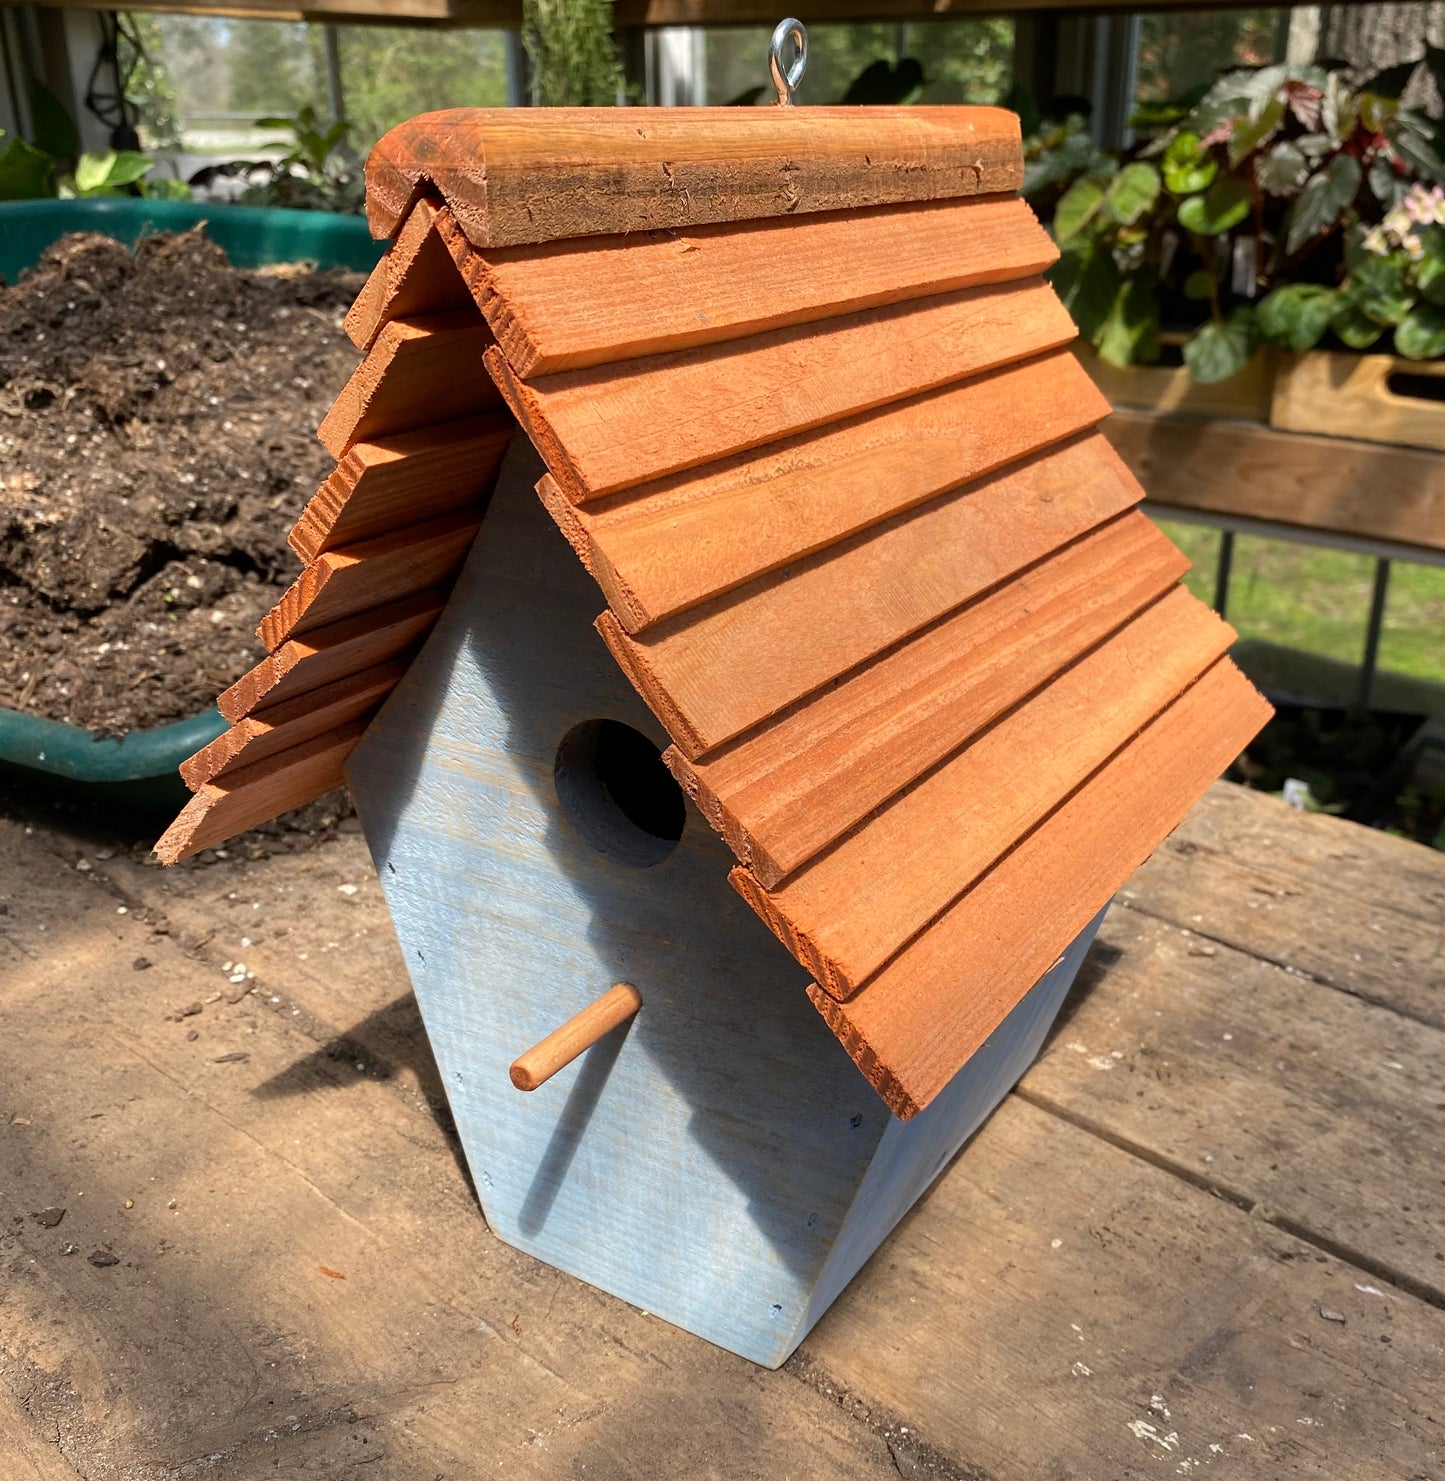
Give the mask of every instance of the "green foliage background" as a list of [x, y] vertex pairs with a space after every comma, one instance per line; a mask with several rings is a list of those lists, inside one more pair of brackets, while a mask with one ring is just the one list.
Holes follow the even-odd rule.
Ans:
[[523, 0], [523, 42], [530, 67], [532, 103], [543, 106], [609, 106], [617, 102], [624, 78], [611, 33], [612, 0]]

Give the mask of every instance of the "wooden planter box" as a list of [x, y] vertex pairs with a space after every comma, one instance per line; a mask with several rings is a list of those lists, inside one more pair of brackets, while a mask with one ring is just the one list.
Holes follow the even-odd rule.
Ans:
[[[1309, 433], [1388, 445], [1445, 451], [1445, 361], [1421, 362], [1394, 356], [1315, 350], [1300, 355], [1262, 349], [1241, 373], [1223, 382], [1208, 385], [1195, 382], [1185, 366], [1137, 365], [1120, 368], [1102, 360], [1089, 345], [1078, 344], [1075, 352], [1112, 405], [1118, 408], [1257, 422], [1285, 431]], [[1181, 343], [1183, 335], [1165, 337], [1165, 343]]]
[[[1278, 357], [1268, 420], [1278, 429], [1445, 451], [1445, 362], [1414, 361], [1391, 355], [1356, 354], [1317, 350], [1303, 354]], [[1436, 395], [1427, 394], [1432, 387], [1439, 388]]]
[[[1212, 385], [1196, 382], [1185, 365], [1147, 365], [1115, 366], [1101, 359], [1092, 347], [1080, 341], [1075, 347], [1077, 355], [1112, 406], [1158, 412], [1269, 422], [1275, 356], [1270, 350], [1260, 351], [1238, 375]], [[1164, 344], [1182, 344], [1184, 335], [1164, 335]]]

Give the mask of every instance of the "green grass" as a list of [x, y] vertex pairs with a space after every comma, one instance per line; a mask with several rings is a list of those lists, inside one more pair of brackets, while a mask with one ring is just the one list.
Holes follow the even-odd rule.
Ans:
[[[1374, 562], [1371, 557], [1300, 543], [1242, 535], [1235, 540], [1227, 617], [1243, 639], [1259, 639], [1354, 664], [1361, 660], [1368, 618]], [[1445, 568], [1395, 562], [1392, 567], [1379, 662], [1380, 669], [1433, 682], [1445, 682]], [[1161, 526], [1194, 563], [1186, 583], [1202, 600], [1213, 601], [1220, 532], [1200, 525], [1160, 521]]]

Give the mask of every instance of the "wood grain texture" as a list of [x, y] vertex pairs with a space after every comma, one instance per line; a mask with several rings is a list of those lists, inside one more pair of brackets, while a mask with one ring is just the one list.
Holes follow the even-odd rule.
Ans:
[[[1258, 1207], [1276, 1227], [1307, 1229], [1445, 1309], [1445, 1263], [1435, 1259], [1445, 1221], [1445, 1188], [1431, 1170], [1445, 1129], [1445, 1034], [1212, 940], [1235, 904], [1201, 894], [1206, 920], [1184, 929], [1120, 906], [1112, 912], [1099, 938], [1109, 961], [1107, 990], [1090, 992], [1028, 1081], [1029, 1098], [1065, 1116], [1072, 1116], [1163, 1166], [1202, 1166], [1211, 1186], [1242, 1207]], [[1329, 920], [1322, 931], [1339, 955], [1353, 955], [1348, 923]], [[1135, 1095], [1141, 1079], [1168, 1065], [1168, 1094]], [[1094, 1060], [1117, 1052], [1116, 1071], [1101, 1074]], [[1200, 1115], [1206, 1104], [1210, 1163], [1196, 1153], [1206, 1137]]]
[[276, 650], [289, 639], [436, 586], [460, 566], [481, 521], [475, 510], [463, 510], [324, 554], [306, 567], [258, 626], [258, 636], [269, 649]]
[[[1029, 1078], [977, 1135], [779, 1373], [761, 1373], [624, 1304], [532, 1263], [489, 1235], [450, 1141], [411, 1084], [432, 1062], [358, 836], [246, 868], [259, 892], [223, 906], [228, 870], [156, 871], [119, 857], [121, 888], [172, 921], [161, 938], [22, 828], [11, 822], [0, 850], [0, 897], [27, 902], [6, 928], [34, 957], [0, 957], [8, 1019], [0, 1081], [34, 1126], [7, 1128], [9, 1204], [20, 1214], [53, 1203], [57, 1169], [85, 1193], [68, 1221], [108, 1190], [123, 1254], [186, 1229], [187, 1269], [167, 1255], [142, 1281], [126, 1266], [94, 1275], [28, 1219], [13, 1248], [39, 1275], [7, 1282], [7, 1344], [45, 1340], [48, 1378], [68, 1386], [69, 1459], [91, 1474], [118, 1458], [234, 1452], [233, 1470], [392, 1470], [407, 1478], [465, 1474], [503, 1424], [550, 1435], [547, 1449], [518, 1440], [513, 1481], [546, 1481], [616, 1453], [624, 1481], [653, 1481], [658, 1471], [754, 1481], [760, 1444], [775, 1475], [898, 1481], [898, 1468], [1145, 1481], [1189, 1468], [1211, 1481], [1378, 1481], [1439, 1471], [1442, 1311], [1402, 1289], [1412, 1246], [1433, 1262], [1440, 1053], [1432, 1036], [1391, 1015], [1346, 1021], [1308, 996], [1332, 990], [1276, 968], [1283, 992], [1264, 992], [1261, 966], [1219, 948], [1211, 985], [1112, 926], [1149, 923], [1116, 908], [1048, 1052], [1079, 1060], [1076, 1114]], [[1303, 850], [1282, 804], [1250, 797], [1284, 820], [1271, 831], [1281, 870], [1299, 863], [1305, 894], [1323, 886], [1308, 944], [1348, 961], [1362, 939], [1332, 914], [1332, 852], [1378, 870], [1369, 900], [1426, 908], [1412, 881], [1445, 871], [1445, 856], [1336, 820]], [[166, 1015], [214, 990], [224, 936], [187, 961], [177, 928], [200, 935], [260, 898], [269, 928], [245, 958], [284, 1006], [270, 1013], [216, 1005], [177, 1026]], [[352, 1074], [315, 1035], [353, 1037], [396, 1075]], [[50, 888], [68, 914], [64, 954], [29, 923]], [[351, 1423], [325, 1423], [361, 1391], [406, 1396]], [[1199, 930], [1218, 931], [1238, 907], [1202, 886]], [[120, 1213], [138, 1168], [158, 1172], [161, 1192]], [[582, 1425], [556, 1424], [559, 1381], [573, 1403], [602, 1413]], [[266, 1310], [307, 1337], [279, 1361]], [[106, 1111], [77, 1147], [67, 1107]], [[262, 1438], [275, 1410], [301, 1418], [302, 1432]], [[1172, 1455], [1128, 1426], [1137, 1421], [1180, 1439]], [[109, 1053], [76, 1053], [77, 1015]], [[826, 1396], [841, 1392], [869, 1408], [867, 1425]], [[351, 1276], [326, 1283], [297, 1247]], [[340, 945], [298, 962], [298, 937]], [[251, 1053], [244, 1065], [208, 1063], [231, 1047]], [[1141, 1108], [1131, 1125], [1114, 1116], [1125, 1094]], [[877, 1432], [887, 1413], [897, 1468]], [[1111, 1073], [1086, 1062], [1122, 1052]]]
[[597, 369], [562, 373], [525, 383], [511, 371], [498, 347], [487, 351], [487, 364], [512, 408], [576, 504], [883, 406], [1066, 345], [1077, 333], [1067, 312], [1047, 284], [1035, 278], [1022, 284], [973, 289], [760, 335], [720, 347], [674, 352]]
[[355, 442], [371, 441], [447, 421], [475, 416], [498, 406], [502, 400], [485, 369], [483, 355], [493, 337], [474, 308], [393, 320], [382, 328], [366, 358], [350, 378], [318, 428], [318, 437], [334, 458], [340, 459]]
[[313, 561], [326, 551], [482, 502], [515, 425], [503, 411], [353, 445], [305, 507], [289, 537], [290, 546], [303, 561]]
[[448, 594], [446, 588], [433, 588], [337, 621], [288, 640], [219, 696], [216, 704], [225, 718], [234, 724], [254, 713], [261, 713], [301, 695], [395, 657], [421, 641], [444, 606]]
[[900, 648], [704, 761], [691, 763], [673, 746], [663, 758], [705, 816], [764, 886], [769, 890], [962, 743], [1166, 591], [1188, 569], [1187, 559], [1139, 513], [1129, 513], [1083, 538], [915, 637]]
[[810, 108], [804, 111], [704, 107], [684, 109], [551, 108], [524, 113], [514, 109], [455, 109], [421, 115], [393, 129], [376, 145], [366, 163], [367, 211], [373, 237], [391, 237], [424, 183], [434, 185], [475, 247], [497, 247], [581, 236], [635, 232], [1017, 190], [1023, 181], [1019, 119], [1002, 109], [971, 107]]
[[[950, 1088], [951, 1100], [905, 1129], [891, 1122], [805, 1000], [803, 974], [724, 882], [726, 850], [692, 817], [675, 851], [649, 869], [628, 868], [601, 854], [561, 811], [553, 771], [558, 739], [580, 719], [606, 713], [655, 736], [657, 728], [587, 629], [596, 593], [529, 492], [540, 469], [521, 441], [509, 455], [484, 529], [437, 631], [347, 768], [488, 1223], [500, 1238], [761, 1363], [781, 1363], [824, 1307], [1031, 1058], [1072, 974], [1056, 974]], [[509, 1056], [624, 974], [647, 1005], [628, 1026], [533, 1094], [519, 1096], [508, 1081]]]
[[1057, 258], [1057, 250], [1026, 204], [1016, 199], [986, 199], [884, 208], [689, 230], [684, 234], [661, 232], [477, 253], [445, 212], [437, 224], [515, 375], [526, 378], [714, 344], [933, 295], [1038, 275]]
[[[1277, 799], [1239, 788], [1220, 786], [1130, 883], [1127, 901], [1136, 908], [1375, 1004], [1385, 1005], [1406, 1018], [1445, 1029], [1445, 958], [1439, 949], [1445, 924], [1445, 863], [1437, 852], [1357, 825], [1322, 827], [1335, 819], [1308, 815], [1301, 819]], [[1196, 921], [1201, 897], [1213, 902], [1206, 922]]]
[[1110, 440], [1149, 491], [1151, 504], [1242, 516], [1445, 551], [1445, 465], [1437, 453], [1289, 432], [1244, 423], [1155, 416], [1120, 410], [1104, 426]]
[[436, 217], [441, 207], [423, 198], [412, 207], [389, 249], [376, 265], [344, 319], [344, 329], [357, 348], [368, 352], [384, 325], [394, 319], [474, 307], [470, 292], [454, 265], [446, 243], [437, 231]]
[[730, 880], [823, 989], [839, 1000], [849, 999], [1063, 800], [1155, 718], [1227, 650], [1235, 634], [1184, 588], [1176, 588], [967, 744], [781, 886], [768, 891], [743, 867], [733, 870]]
[[686, 474], [618, 496], [620, 503], [572, 533], [570, 517], [544, 481], [538, 490], [573, 543], [589, 545], [588, 563], [622, 625], [636, 633], [781, 568], [795, 569], [803, 558], [1092, 427], [1105, 406], [1067, 351], [1061, 351]]
[[1012, 466], [1008, 470], [750, 585], [689, 619], [640, 638], [629, 637], [610, 612], [598, 618], [599, 632], [684, 754], [692, 760], [813, 692], [1130, 507], [1140, 495], [1137, 487], [1098, 433]]
[[211, 781], [340, 728], [373, 712], [405, 673], [406, 663], [394, 660], [326, 684], [296, 698], [268, 707], [263, 716], [247, 717], [181, 764], [180, 775], [193, 792]]
[[170, 865], [313, 800], [344, 784], [343, 762], [365, 730], [365, 722], [355, 722], [202, 785], [154, 847], [160, 862]]
[[1315, 350], [1303, 355], [1281, 355], [1267, 414], [1270, 424], [1277, 429], [1334, 436], [1347, 435], [1373, 442], [1445, 451], [1445, 415], [1436, 396], [1405, 394], [1391, 383], [1393, 377], [1408, 376], [1418, 384], [1438, 381], [1445, 371], [1438, 361], [1414, 361], [1390, 355], [1347, 353]]
[[[0, 1063], [7, 1104], [34, 1121], [2, 1134], [8, 1258], [32, 1273], [5, 1281], [6, 1379], [16, 1396], [14, 1425], [0, 1412], [0, 1472], [7, 1481], [63, 1481], [156, 1471], [157, 1457], [192, 1457], [251, 1480], [345, 1475], [401, 1481], [476, 1478], [476, 1458], [508, 1436], [507, 1481], [545, 1481], [598, 1470], [598, 1455], [617, 1456], [608, 1481], [656, 1481], [659, 1472], [753, 1481], [759, 1445], [773, 1469], [813, 1481], [898, 1481], [884, 1439], [791, 1375], [766, 1373], [508, 1248], [485, 1227], [452, 1130], [422, 1097], [445, 1095], [360, 835], [254, 865], [231, 919], [262, 899], [267, 926], [246, 956], [283, 1005], [208, 1003], [195, 1042], [169, 1017], [222, 982], [222, 936], [196, 953], [147, 926], [138, 907], [117, 916], [114, 892], [96, 887], [15, 823], [0, 824], [0, 900], [25, 899], [26, 937], [41, 949], [63, 918], [68, 949], [28, 951], [2, 976], [7, 1022]], [[136, 869], [148, 907], [182, 909], [188, 942], [219, 923], [224, 869]], [[70, 1203], [61, 1228], [46, 1231], [25, 1216], [58, 1201]], [[96, 1272], [85, 1255], [112, 1241], [122, 1265]], [[40, 899], [64, 914], [38, 934], [32, 925]], [[369, 1074], [336, 1054], [364, 1046]], [[86, 1107], [85, 1132], [77, 1133], [71, 1110]]]
[[[1190, 416], [1231, 418], [1268, 422], [1277, 353], [1267, 347], [1256, 352], [1243, 370], [1220, 382], [1198, 382], [1184, 363], [1169, 365], [1133, 364], [1121, 367], [1106, 361], [1084, 340], [1075, 344], [1075, 352], [1111, 405], [1160, 413], [1177, 413]], [[1182, 344], [1187, 335], [1163, 333], [1161, 342]]]
[[808, 994], [891, 1109], [904, 1118], [929, 1103], [1042, 973], [1173, 827], [1269, 717], [1269, 706], [1224, 658], [981, 878], [974, 887], [845, 1004], [813, 985]]
[[[1228, 1113], [1218, 1082], [1189, 1102], [1192, 1137], [1170, 1166], [1015, 1096], [1006, 1101], [961, 1159], [811, 1337], [800, 1365], [823, 1391], [867, 1397], [872, 1413], [896, 1414], [968, 1476], [1130, 1481], [1195, 1474], [1244, 1481], [1379, 1481], [1437, 1472], [1443, 1444], [1437, 1406], [1442, 1314], [1358, 1266], [1310, 1231], [1274, 1227], [1263, 1198], [1255, 1216], [1209, 1189], [1210, 1156]], [[1170, 1066], [1151, 1062], [1128, 1079], [1150, 1104], [1171, 1098]], [[1348, 1110], [1292, 1099], [1290, 1116], [1322, 1126]], [[1281, 1170], [1307, 1180], [1321, 1163], [1281, 1161]], [[1270, 1123], [1247, 1115], [1244, 1122], [1267, 1135]], [[1323, 1320], [1321, 1308], [1345, 1315], [1345, 1324]], [[1028, 1423], [1019, 1423], [1021, 1396], [1027, 1396]], [[1369, 1159], [1355, 1169], [1370, 1178]]]

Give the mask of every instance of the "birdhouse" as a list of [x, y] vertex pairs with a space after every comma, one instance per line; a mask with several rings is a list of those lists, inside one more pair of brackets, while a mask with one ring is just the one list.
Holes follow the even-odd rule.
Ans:
[[1058, 253], [1018, 193], [1023, 165], [1017, 118], [994, 108], [456, 110], [415, 119], [384, 138], [367, 165], [370, 226], [392, 243], [346, 321], [365, 358], [319, 430], [338, 462], [290, 537], [306, 568], [260, 628], [270, 655], [219, 699], [233, 728], [184, 766], [196, 795], [158, 847], [170, 861], [347, 782], [355, 798], [487, 1220], [501, 1239], [760, 1364], [778, 1365], [1033, 1059], [1113, 895], [1259, 728], [1269, 710], [1226, 657], [1231, 630], [1179, 584], [1188, 562], [1137, 508], [1142, 493], [1098, 428], [1110, 409], [1068, 348], [1075, 328], [1042, 275]]

